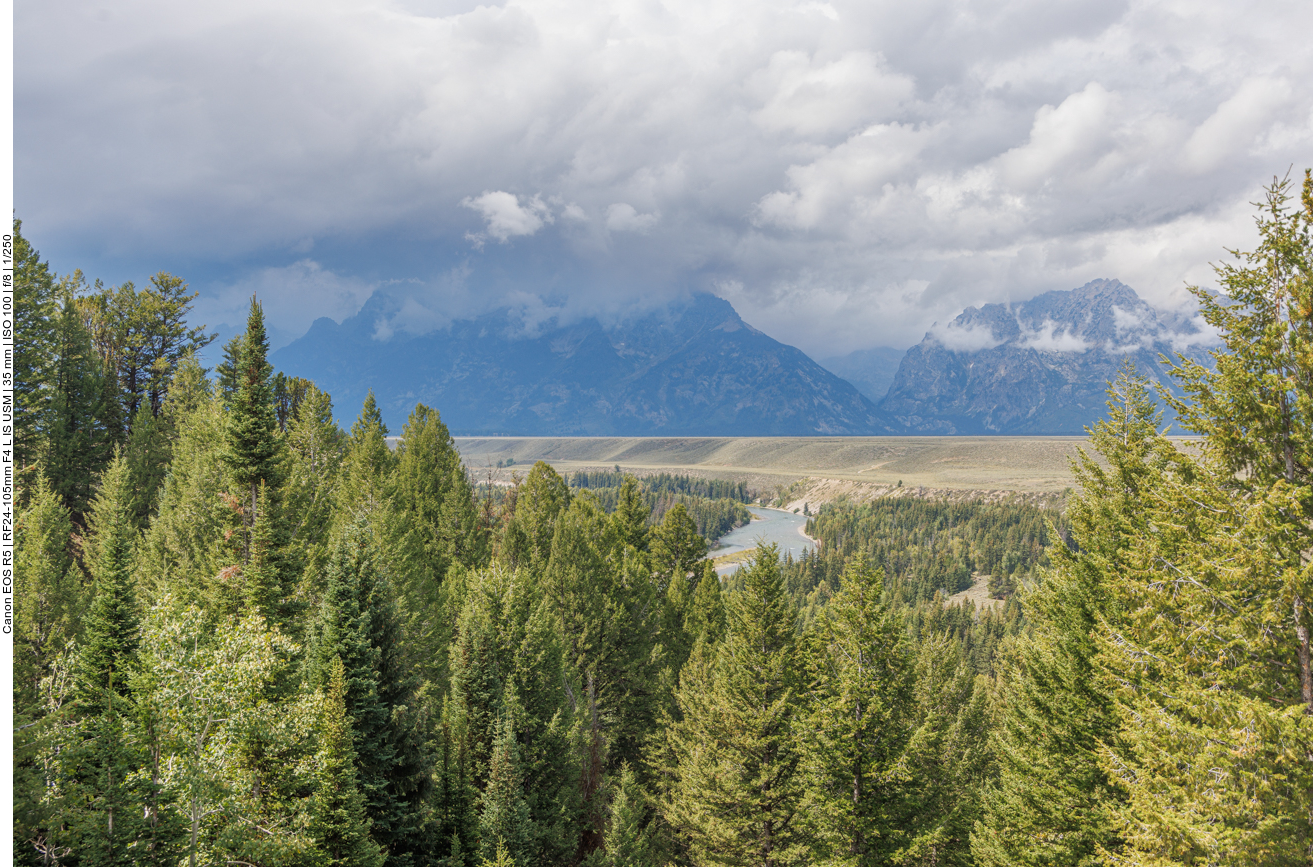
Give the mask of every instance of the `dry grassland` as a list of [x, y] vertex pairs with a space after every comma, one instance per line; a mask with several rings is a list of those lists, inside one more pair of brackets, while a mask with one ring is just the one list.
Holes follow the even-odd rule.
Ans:
[[905, 487], [1023, 491], [1059, 491], [1071, 485], [1069, 462], [1085, 439], [1073, 437], [1040, 437], [702, 438], [566, 438], [458, 437], [455, 442], [467, 465], [478, 475], [499, 462], [514, 458], [516, 469], [525, 469], [537, 460], [545, 460], [560, 471], [620, 468], [635, 472], [679, 471], [721, 478], [743, 479], [767, 488], [808, 477], [896, 486], [900, 479]]
[[[747, 481], [754, 489], [767, 490], [805, 478], [852, 482], [861, 486], [918, 488], [965, 491], [1060, 492], [1072, 484], [1069, 463], [1084, 438], [997, 437], [745, 438], [560, 438], [464, 437], [455, 439], [467, 465], [480, 479], [499, 462], [514, 459], [514, 471], [523, 472], [537, 460], [545, 460], [561, 472], [615, 467], [641, 474], [667, 471]], [[494, 477], [508, 479], [512, 470], [494, 472]]]

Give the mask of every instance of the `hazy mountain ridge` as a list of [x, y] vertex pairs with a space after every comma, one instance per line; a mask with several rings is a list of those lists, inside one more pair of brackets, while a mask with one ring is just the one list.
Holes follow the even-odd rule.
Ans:
[[990, 304], [966, 310], [945, 327], [932, 329], [919, 344], [909, 349], [880, 408], [893, 422], [911, 434], [1078, 434], [1104, 414], [1107, 382], [1114, 377], [1124, 358], [1132, 358], [1143, 375], [1172, 386], [1160, 362], [1160, 355], [1174, 356], [1175, 351], [1205, 347], [1211, 339], [1199, 320], [1183, 313], [1160, 313], [1118, 280], [1095, 280], [1077, 289], [1047, 292], [1019, 305]]
[[340, 323], [319, 319], [303, 337], [273, 354], [272, 361], [284, 372], [311, 378], [332, 394], [339, 414], [349, 419], [372, 386], [389, 427], [396, 432], [417, 401], [436, 407], [453, 432], [570, 436], [607, 435], [849, 435], [895, 433], [854, 386], [821, 367], [796, 348], [780, 343], [745, 323], [728, 302], [707, 294], [694, 295], [687, 304], [606, 327], [593, 318], [559, 326], [552, 320], [531, 329], [505, 308], [417, 337], [398, 330], [385, 340], [375, 339], [397, 316], [396, 301], [378, 292], [356, 315]]

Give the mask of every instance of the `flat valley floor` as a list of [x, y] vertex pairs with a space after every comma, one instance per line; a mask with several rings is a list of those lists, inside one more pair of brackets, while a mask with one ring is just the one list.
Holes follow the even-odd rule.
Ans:
[[[455, 437], [456, 445], [476, 480], [510, 481], [512, 473], [524, 474], [535, 461], [544, 460], [560, 473], [619, 468], [640, 475], [668, 472], [747, 481], [751, 488], [765, 492], [789, 487], [789, 501], [821, 503], [843, 496], [861, 500], [869, 497], [937, 492], [941, 495], [978, 495], [982, 493], [1058, 496], [1073, 485], [1070, 462], [1089, 441], [1083, 437], [835, 437], [645, 438]], [[497, 463], [515, 462], [510, 468], [497, 470]]]

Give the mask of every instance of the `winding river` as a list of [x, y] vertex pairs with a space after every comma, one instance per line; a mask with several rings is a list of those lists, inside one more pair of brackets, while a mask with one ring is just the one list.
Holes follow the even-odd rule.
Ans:
[[[807, 517], [782, 510], [756, 507], [748, 507], [751, 512], [760, 519], [731, 531], [719, 540], [709, 554], [713, 558], [773, 543], [778, 545], [782, 557], [787, 551], [796, 561], [804, 550], [814, 550], [814, 543], [804, 533]], [[731, 563], [718, 567], [717, 572], [723, 575], [736, 571], [741, 563]]]

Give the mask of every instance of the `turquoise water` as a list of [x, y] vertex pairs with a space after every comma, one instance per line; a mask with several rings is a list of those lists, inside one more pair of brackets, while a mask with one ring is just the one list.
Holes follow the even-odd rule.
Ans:
[[[782, 557], [788, 551], [796, 561], [804, 550], [813, 550], [813, 544], [801, 534], [808, 519], [800, 514], [795, 514], [779, 510], [749, 507], [749, 511], [760, 518], [723, 536], [708, 555], [713, 557], [745, 550], [764, 544], [777, 543]], [[731, 564], [718, 568], [720, 575], [736, 571], [740, 564]]]

